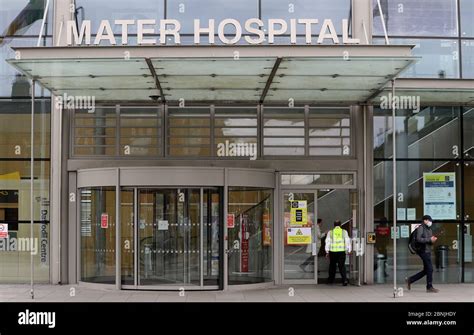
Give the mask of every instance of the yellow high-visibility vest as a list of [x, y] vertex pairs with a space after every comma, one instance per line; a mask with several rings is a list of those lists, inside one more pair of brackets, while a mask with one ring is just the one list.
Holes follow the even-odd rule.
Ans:
[[331, 238], [330, 251], [333, 252], [341, 252], [345, 251], [345, 241], [343, 231], [344, 230], [340, 227], [335, 227], [331, 232]]

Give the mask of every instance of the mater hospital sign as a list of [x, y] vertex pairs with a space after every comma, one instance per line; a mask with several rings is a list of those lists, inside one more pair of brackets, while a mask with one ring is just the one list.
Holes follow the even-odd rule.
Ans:
[[[229, 18], [218, 22], [214, 19], [210, 19], [204, 24], [198, 19], [194, 19], [194, 44], [200, 44], [202, 35], [207, 35], [209, 44], [216, 44], [216, 34], [221, 43], [228, 45], [239, 44], [244, 40], [246, 44], [257, 45], [266, 41], [270, 44], [275, 44], [275, 37], [283, 35], [289, 35], [291, 44], [297, 44], [297, 28], [304, 30], [306, 44], [313, 44], [313, 39], [316, 39], [316, 44], [322, 44], [328, 41], [334, 44], [359, 44], [361, 40], [349, 37], [349, 24], [347, 18], [341, 21], [342, 38], [338, 38], [333, 21], [329, 19], [320, 20], [316, 19], [269, 19], [265, 22], [256, 18], [249, 19], [242, 23], [235, 19]], [[148, 19], [136, 20], [132, 19], [111, 21], [107, 20], [101, 20], [92, 43], [91, 20], [82, 21], [81, 26], [77, 28], [76, 21], [66, 21], [67, 45], [100, 45], [102, 41], [106, 41], [112, 45], [117, 45], [117, 41], [113, 32], [118, 28], [121, 33], [120, 45], [127, 45], [129, 33], [132, 29], [136, 32], [138, 45], [147, 45], [166, 44], [167, 38], [174, 38], [174, 44], [180, 44], [181, 40], [180, 35], [181, 25], [180, 21], [173, 19], [164, 19], [160, 20]], [[313, 35], [313, 28], [320, 33]], [[159, 36], [158, 41], [155, 36]], [[113, 24], [116, 29], [112, 28]]]

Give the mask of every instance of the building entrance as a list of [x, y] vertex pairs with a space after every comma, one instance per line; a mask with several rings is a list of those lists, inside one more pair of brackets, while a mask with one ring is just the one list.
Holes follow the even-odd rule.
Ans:
[[[354, 184], [355, 176], [349, 173], [343, 174], [302, 174], [282, 175], [282, 191], [280, 196], [281, 206], [281, 217], [282, 255], [282, 282], [288, 284], [314, 284], [327, 282], [329, 274], [329, 258], [326, 257], [325, 242], [327, 235], [334, 226], [334, 221], [341, 221], [343, 229], [347, 231], [350, 238], [352, 252], [346, 256], [345, 264], [347, 276], [352, 285], [360, 285], [360, 272], [362, 260], [364, 241], [359, 217], [357, 189]], [[336, 275], [336, 280], [340, 282], [340, 276]]]
[[127, 284], [142, 287], [158, 286], [192, 288], [204, 289], [209, 288], [220, 288], [222, 278], [221, 274], [222, 264], [220, 242], [222, 227], [222, 215], [221, 194], [219, 188], [172, 188], [162, 189], [142, 188], [122, 189], [122, 279], [127, 278]]

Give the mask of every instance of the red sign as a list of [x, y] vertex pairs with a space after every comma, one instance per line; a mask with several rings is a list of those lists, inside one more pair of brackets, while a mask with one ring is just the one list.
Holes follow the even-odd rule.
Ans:
[[248, 272], [249, 258], [249, 242], [247, 236], [247, 232], [248, 216], [242, 214], [241, 219], [241, 272]]
[[382, 226], [378, 226], [375, 230], [377, 234], [377, 235], [382, 236], [389, 236], [390, 232], [390, 227]]
[[106, 228], [104, 229], [108, 228], [108, 225], [109, 217], [107, 213], [103, 213], [101, 216], [101, 228]]
[[8, 238], [8, 224], [0, 224], [0, 238]]
[[227, 228], [234, 228], [235, 226], [235, 215], [233, 214], [228, 214], [227, 217]]

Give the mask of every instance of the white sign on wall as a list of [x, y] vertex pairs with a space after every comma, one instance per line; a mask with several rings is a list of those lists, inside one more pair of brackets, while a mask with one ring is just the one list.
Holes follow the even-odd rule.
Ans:
[[435, 220], [452, 220], [456, 219], [456, 184], [455, 173], [423, 173], [423, 193], [424, 215], [430, 215]]

